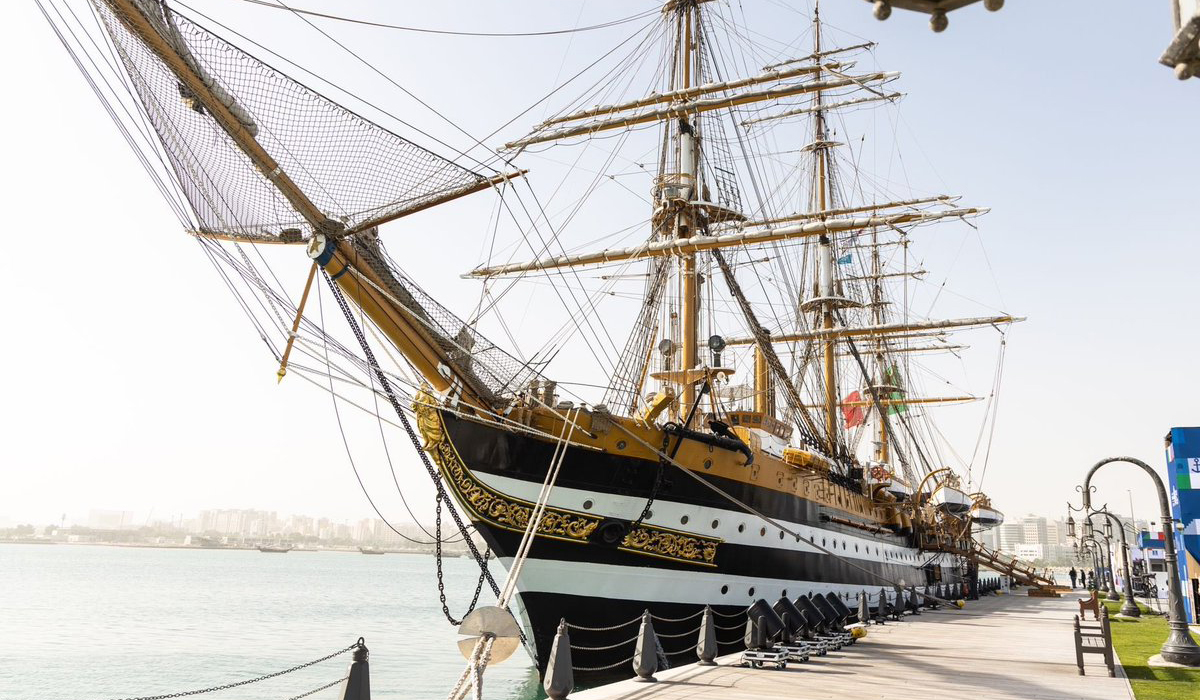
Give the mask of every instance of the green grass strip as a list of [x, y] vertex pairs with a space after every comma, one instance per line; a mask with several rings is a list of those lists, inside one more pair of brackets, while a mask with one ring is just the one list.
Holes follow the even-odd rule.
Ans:
[[1103, 601], [1109, 611], [1114, 647], [1131, 685], [1137, 700], [1200, 700], [1200, 669], [1164, 668], [1148, 666], [1148, 658], [1160, 653], [1161, 646], [1168, 636], [1168, 629], [1165, 617], [1145, 615], [1150, 610], [1139, 604], [1144, 616], [1137, 619], [1127, 619], [1116, 617], [1122, 603], [1115, 601]]

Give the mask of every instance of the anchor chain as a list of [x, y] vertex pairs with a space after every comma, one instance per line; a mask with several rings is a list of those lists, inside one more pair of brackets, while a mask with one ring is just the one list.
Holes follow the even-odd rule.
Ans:
[[[440, 602], [445, 617], [453, 625], [460, 625], [463, 621], [454, 618], [449, 609], [446, 597], [443, 573], [443, 559], [441, 531], [442, 515], [442, 498], [440, 494], [434, 498], [436, 503], [435, 514], [435, 554], [437, 585]], [[473, 596], [464, 617], [474, 611], [480, 597], [485, 579], [484, 573], [481, 571]], [[490, 556], [490, 545], [485, 551], [483, 557], [484, 567]]]
[[[325, 272], [324, 277], [347, 322], [359, 343], [371, 371], [375, 375], [410, 439], [427, 472], [434, 484], [438, 498], [438, 507], [440, 512], [441, 501], [448, 498], [443, 482], [422, 446], [421, 441], [404, 411], [387, 376], [380, 367], [356, 319], [340, 289], [329, 275]], [[466, 526], [452, 504], [448, 504], [448, 510], [474, 559], [481, 569], [481, 577], [487, 581], [494, 594], [499, 597], [500, 589], [473, 540], [467, 532]], [[447, 619], [453, 624], [458, 624], [450, 614], [448, 608], [443, 604]], [[438, 547], [440, 551], [440, 526], [437, 532]], [[522, 631], [521, 638], [525, 642], [525, 636]]]
[[651, 492], [641, 513], [635, 521], [629, 527], [630, 533], [637, 529], [651, 513], [651, 509], [660, 488], [663, 477], [667, 464], [665, 454], [669, 445], [669, 434], [664, 433], [662, 448], [660, 452], [655, 479]]

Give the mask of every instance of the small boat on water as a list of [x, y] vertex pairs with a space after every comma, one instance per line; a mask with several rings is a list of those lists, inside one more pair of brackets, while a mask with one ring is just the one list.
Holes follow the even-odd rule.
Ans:
[[361, 554], [376, 555], [382, 555], [386, 553], [386, 551], [380, 548], [376, 547], [366, 547], [360, 546], [358, 548]]
[[271, 545], [261, 545], [257, 547], [258, 551], [265, 553], [285, 553], [289, 552], [294, 548], [293, 545], [277, 544]]

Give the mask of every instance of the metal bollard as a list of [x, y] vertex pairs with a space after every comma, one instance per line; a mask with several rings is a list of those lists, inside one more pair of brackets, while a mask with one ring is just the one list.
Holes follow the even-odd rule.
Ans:
[[556, 635], [553, 641], [543, 683], [544, 689], [550, 700], [564, 700], [574, 690], [573, 667], [567, 623], [562, 619], [557, 629]]
[[711, 608], [706, 605], [704, 609], [697, 648], [698, 665], [705, 666], [716, 666], [714, 659], [718, 652], [714, 620]]
[[369, 654], [364, 638], [360, 637], [357, 643], [357, 647], [354, 651], [352, 661], [349, 667], [347, 677], [343, 682], [339, 696], [340, 700], [370, 700], [371, 695], [370, 691], [369, 668], [368, 658]]
[[658, 648], [650, 614], [648, 610], [643, 613], [639, 631], [632, 666], [637, 676], [634, 680], [638, 682], [657, 682], [653, 675], [658, 668]]
[[867, 626], [870, 622], [870, 614], [868, 597], [866, 591], [864, 590], [859, 594], [858, 617], [858, 621]]

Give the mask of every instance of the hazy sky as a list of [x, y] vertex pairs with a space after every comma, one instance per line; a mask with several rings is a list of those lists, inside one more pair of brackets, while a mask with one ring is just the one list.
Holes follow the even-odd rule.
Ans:
[[[826, 0], [822, 12], [844, 41], [877, 40], [877, 65], [903, 72], [898, 138], [906, 143], [904, 175], [917, 190], [961, 193], [965, 202], [994, 208], [977, 233], [954, 234], [928, 254], [954, 268], [947, 287], [1031, 320], [1011, 332], [996, 434], [984, 487], [1008, 514], [1058, 513], [1090, 464], [1107, 455], [1130, 454], [1162, 467], [1162, 438], [1171, 426], [1198, 424], [1197, 203], [1195, 119], [1200, 110], [1200, 81], [1181, 82], [1155, 61], [1171, 37], [1166, 3], [1018, 2], [993, 15], [976, 6], [952, 14], [949, 31], [934, 36], [925, 17], [899, 11], [881, 24], [862, 0]], [[7, 298], [0, 361], [7, 370], [0, 427], [0, 517], [48, 522], [62, 514], [82, 518], [90, 507], [185, 515], [206, 507], [253, 507], [355, 519], [372, 515], [350, 469], [326, 394], [297, 379], [275, 385], [275, 367], [193, 240], [185, 236], [31, 2], [7, 7], [8, 39], [0, 44], [7, 108], [3, 113], [3, 199], [8, 222], [8, 253], [0, 262]], [[633, 31], [634, 23], [591, 33], [519, 40], [445, 37], [321, 23], [402, 84], [479, 136], [489, 133]], [[646, 0], [412, 3], [297, 1], [295, 5], [413, 26], [480, 31], [523, 31], [588, 25], [636, 14], [657, 5]], [[409, 272], [453, 309], [466, 313], [478, 300], [478, 285], [456, 277], [475, 265], [494, 201], [483, 194], [451, 211], [384, 228], [392, 253]], [[229, 0], [189, 1], [307, 65], [326, 67], [353, 89], [448, 140], [462, 137], [286, 14]], [[809, 2], [734, 2], [753, 28], [785, 44], [807, 31]], [[1139, 517], [1151, 518], [1154, 503], [1147, 479], [1122, 467], [1109, 467], [1097, 481], [1103, 501], [1127, 513], [1130, 487]], [[388, 517], [407, 521], [378, 446], [355, 447], [357, 464]], [[431, 513], [428, 482], [405, 441], [389, 444], [400, 482], [420, 518]], [[969, 452], [978, 428], [978, 412], [940, 423]], [[985, 394], [993, 367], [988, 358], [954, 378]], [[527, 159], [538, 191], [553, 190], [553, 164]], [[522, 133], [544, 114], [536, 109], [490, 143]], [[369, 444], [375, 423], [361, 421], [350, 427], [353, 444]], [[299, 288], [308, 262], [299, 258], [284, 283]], [[994, 352], [994, 334], [979, 341]]]

